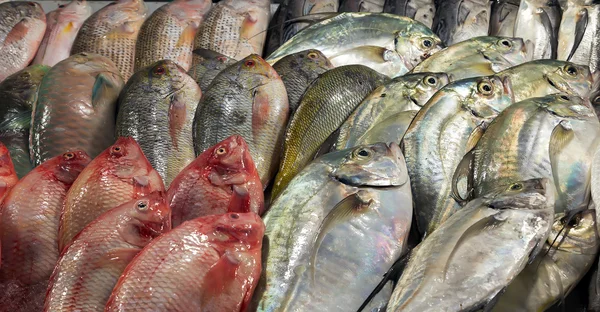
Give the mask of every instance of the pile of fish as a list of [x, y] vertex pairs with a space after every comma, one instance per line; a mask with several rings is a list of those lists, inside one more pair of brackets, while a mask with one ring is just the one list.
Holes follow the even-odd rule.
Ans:
[[600, 311], [599, 245], [600, 241], [600, 93], [600, 2], [579, 0], [341, 0], [281, 0], [272, 17], [270, 0], [174, 0], [150, 13], [143, 0], [117, 0], [94, 13], [86, 0], [74, 0], [46, 14], [37, 2], [0, 0], [0, 311], [266, 311]]

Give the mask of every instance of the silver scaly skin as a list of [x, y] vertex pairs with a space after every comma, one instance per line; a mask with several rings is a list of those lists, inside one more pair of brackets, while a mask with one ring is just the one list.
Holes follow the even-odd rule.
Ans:
[[384, 6], [383, 12], [390, 13], [411, 18], [421, 23], [430, 28], [432, 27], [436, 9], [434, 0], [386, 0]]
[[434, 16], [432, 29], [448, 47], [471, 38], [487, 35], [490, 21], [492, 1], [484, 0], [446, 0], [442, 1], [438, 1], [435, 18]]
[[588, 65], [591, 71], [595, 72], [600, 69], [600, 7], [596, 1], [590, 0], [561, 0], [562, 13], [562, 17], [558, 34], [558, 44], [557, 59], [566, 60], [583, 65]]
[[533, 55], [533, 60], [542, 59], [552, 59], [556, 58], [558, 29], [560, 23], [561, 11], [557, 0], [521, 0], [514, 27], [514, 35], [522, 38], [526, 41], [532, 42], [534, 46]]

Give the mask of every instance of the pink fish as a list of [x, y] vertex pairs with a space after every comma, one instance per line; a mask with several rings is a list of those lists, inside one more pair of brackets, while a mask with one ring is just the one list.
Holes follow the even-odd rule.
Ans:
[[0, 143], [0, 199], [18, 182], [18, 178], [11, 158], [8, 149], [4, 144]]

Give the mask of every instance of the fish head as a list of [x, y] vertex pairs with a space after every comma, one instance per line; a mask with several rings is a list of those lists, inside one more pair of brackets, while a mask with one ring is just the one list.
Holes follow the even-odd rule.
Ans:
[[407, 89], [407, 96], [411, 99], [413, 103], [420, 107], [426, 104], [427, 101], [439, 90], [451, 81], [447, 73], [418, 73], [404, 76], [405, 77], [409, 76], [413, 76], [414, 82], [410, 84]]
[[23, 99], [23, 103], [31, 110], [37, 97], [37, 88], [40, 84], [42, 79], [50, 69], [50, 66], [40, 65], [32, 65], [6, 78], [1, 84], [3, 91], [9, 93], [14, 99]]
[[559, 250], [577, 254], [595, 254], [599, 243], [596, 230], [595, 209], [586, 209], [584, 210], [575, 210], [556, 214], [548, 240], [548, 244]]
[[475, 118], [484, 119], [494, 118], [503, 110], [513, 102], [513, 94], [509, 77], [501, 78], [497, 76], [487, 76], [461, 80], [456, 86], [460, 88], [462, 83], [463, 91], [468, 91], [463, 95], [462, 104], [463, 109], [470, 111]]
[[413, 68], [418, 64], [433, 54], [443, 49], [443, 44], [440, 38], [428, 29], [426, 31], [419, 28], [419, 26], [424, 27], [424, 26], [418, 23], [415, 23], [403, 30], [399, 31], [395, 34], [394, 43], [395, 50], [402, 59], [407, 69], [411, 70]]
[[317, 71], [321, 72], [324, 70], [328, 70], [334, 68], [334, 67], [327, 57], [321, 52], [315, 49], [311, 49], [303, 51], [290, 55], [297, 60], [292, 63], [298, 66], [304, 66], [303, 70], [313, 71]]
[[582, 98], [578, 96], [565, 93], [558, 93], [545, 96], [546, 97], [536, 98], [535, 100], [538, 107], [545, 110], [550, 114], [559, 118], [571, 118], [578, 119], [588, 117], [596, 117], [587, 98]]
[[590, 71], [588, 66], [575, 64], [570, 62], [562, 61], [554, 61], [548, 62], [549, 67], [546, 70], [544, 77], [548, 84], [559, 92], [563, 92], [578, 95], [582, 97], [589, 97], [594, 83], [594, 79]]
[[252, 54], [243, 59], [231, 66], [232, 71], [224, 70], [221, 74], [226, 76], [230, 79], [235, 81], [245, 89], [253, 89], [266, 84], [273, 80], [279, 80], [280, 78], [276, 71], [266, 61], [256, 54]]
[[119, 232], [125, 241], [131, 244], [142, 247], [146, 245], [150, 241], [171, 229], [171, 211], [169, 206], [166, 201], [164, 192], [154, 192], [146, 196], [125, 203], [120, 209], [124, 210], [119, 221]]
[[166, 6], [165, 9], [169, 10], [170, 15], [176, 18], [183, 23], [195, 23], [196, 28], [199, 26], [197, 21], [201, 21], [206, 13], [212, 5], [212, 0], [187, 0], [185, 1], [177, 1], [175, 5], [170, 6]]
[[13, 175], [16, 179], [16, 172], [14, 168], [13, 162], [8, 149], [5, 145], [0, 142], [0, 179], [3, 180], [8, 177], [12, 177]]
[[[144, 21], [148, 12], [148, 8], [143, 0], [121, 0], [112, 2], [97, 12], [97, 16], [98, 20], [102, 20], [109, 24], [117, 27], [121, 27], [125, 25], [125, 23], [140, 23]], [[126, 27], [122, 29], [128, 29]]]
[[90, 16], [92, 12], [92, 8], [86, 0], [76, 0], [64, 5], [59, 5], [57, 11], [61, 11], [60, 12], [59, 18], [66, 20], [83, 20]]
[[207, 158], [207, 165], [222, 175], [230, 174], [236, 172], [252, 172], [256, 171], [254, 163], [250, 154], [248, 145], [241, 135], [233, 135], [218, 143], [204, 152]]
[[236, 60], [229, 57], [220, 53], [207, 49], [202, 48], [198, 48], [193, 51], [194, 58], [199, 59], [198, 63], [201, 64], [207, 68], [212, 69], [222, 69], [237, 62]]
[[19, 12], [21, 16], [26, 16], [29, 18], [38, 20], [42, 21], [46, 21], [46, 15], [42, 7], [39, 3], [35, 2], [27, 1], [21, 2], [14, 2], [11, 6]]
[[261, 245], [265, 230], [265, 226], [260, 216], [253, 212], [249, 212], [247, 213], [228, 213], [218, 216], [215, 221], [212, 217], [209, 220], [213, 221], [211, 225], [214, 229], [211, 235], [212, 235], [213, 241], [223, 244], [243, 245], [247, 249], [252, 249]]
[[[79, 175], [87, 166], [92, 160], [90, 156], [84, 151], [69, 151], [61, 155], [55, 157], [47, 161], [49, 165], [53, 167], [54, 173], [56, 179], [66, 184], [72, 184]], [[43, 163], [41, 166], [45, 165]]]
[[130, 80], [135, 81], [140, 81], [148, 91], [150, 91], [163, 97], [169, 96], [183, 89], [189, 81], [190, 79], [185, 70], [176, 63], [170, 60], [161, 60], [137, 72]]
[[491, 45], [487, 49], [498, 52], [510, 65], [514, 66], [532, 60], [533, 54], [533, 48], [532, 44], [526, 42], [521, 38], [497, 37], [498, 39]]
[[100, 154], [97, 158], [98, 165], [102, 168], [106, 168], [114, 175], [122, 179], [133, 179], [140, 176], [145, 176], [154, 170], [142, 151], [140, 145], [131, 137], [120, 137], [115, 143]]
[[339, 152], [345, 155], [339, 166], [332, 171], [331, 175], [339, 181], [347, 185], [358, 186], [402, 186], [408, 182], [408, 174], [404, 157], [397, 143], [377, 143], [369, 145], [362, 145]]
[[488, 207], [495, 209], [513, 208], [520, 209], [549, 209], [553, 211], [556, 195], [556, 190], [553, 182], [546, 178], [539, 178], [514, 182], [507, 185], [501, 185], [497, 187], [489, 193], [483, 196], [487, 203]]

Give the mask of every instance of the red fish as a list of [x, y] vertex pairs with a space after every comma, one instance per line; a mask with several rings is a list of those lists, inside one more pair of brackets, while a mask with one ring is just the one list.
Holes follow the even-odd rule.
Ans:
[[118, 139], [116, 143], [104, 151], [90, 163], [75, 182], [67, 195], [61, 216], [59, 231], [59, 249], [62, 251], [84, 227], [108, 210], [125, 203], [157, 191], [164, 191], [164, 184], [157, 171], [153, 169], [140, 147], [135, 140], [129, 137], [123, 137]]
[[261, 256], [262, 240], [265, 228], [263, 222], [257, 214], [251, 213], [231, 213], [201, 217], [187, 222], [154, 240], [132, 261], [120, 278], [106, 306], [107, 311], [245, 311], [258, 281], [261, 271]]
[[49, 312], [58, 311], [64, 312], [73, 311], [103, 311], [107, 301], [120, 275], [133, 258], [153, 239], [170, 229], [170, 210], [165, 200], [163, 192], [157, 192], [148, 196], [128, 202], [105, 213], [82, 230], [61, 256], [50, 280], [44, 310]]
[[11, 157], [10, 157], [8, 148], [4, 144], [0, 143], [0, 200], [6, 194], [8, 190], [14, 186], [17, 183], [18, 179]]
[[172, 210], [172, 220], [174, 228], [185, 221], [202, 216], [214, 214], [222, 214], [228, 212], [253, 212], [261, 215], [264, 210], [264, 201], [261, 181], [244, 139], [237, 134], [226, 139], [203, 152], [191, 163], [173, 180], [167, 193], [167, 198]]

